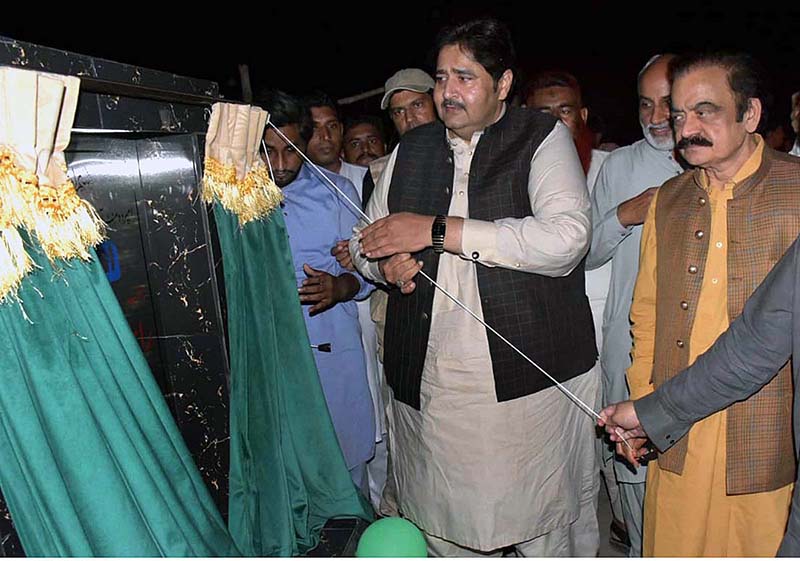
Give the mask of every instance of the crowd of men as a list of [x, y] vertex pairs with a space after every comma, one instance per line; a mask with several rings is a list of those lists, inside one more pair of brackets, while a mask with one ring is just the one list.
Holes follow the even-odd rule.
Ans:
[[[406, 517], [423, 531], [432, 556], [596, 556], [599, 550], [598, 495], [604, 488], [612, 507], [611, 537], [633, 556], [769, 556], [800, 553], [800, 520], [793, 518], [787, 530], [797, 468], [793, 436], [792, 348], [800, 336], [793, 328], [794, 288], [800, 280], [793, 243], [800, 232], [800, 159], [772, 148], [758, 132], [764, 107], [763, 72], [747, 54], [655, 54], [630, 83], [637, 86], [643, 139], [610, 152], [598, 150], [579, 82], [566, 71], [545, 72], [517, 85], [514, 47], [508, 29], [497, 20], [481, 19], [443, 29], [435, 40], [435, 73], [403, 68], [387, 79], [381, 104], [400, 140], [390, 151], [381, 117], [342, 119], [338, 105], [321, 91], [299, 98], [274, 90], [259, 100], [291, 145], [269, 128], [265, 136], [266, 155], [279, 187], [301, 302], [331, 418], [352, 478], [380, 515]], [[800, 94], [794, 94], [791, 124], [800, 133]], [[609, 437], [599, 436], [592, 413], [611, 403], [600, 415]], [[644, 466], [643, 455], [656, 451], [658, 457]]]

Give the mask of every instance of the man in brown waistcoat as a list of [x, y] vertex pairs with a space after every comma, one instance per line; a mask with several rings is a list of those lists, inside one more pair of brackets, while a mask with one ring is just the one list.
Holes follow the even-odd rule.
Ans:
[[418, 273], [422, 270], [589, 404], [597, 397], [598, 377], [590, 371], [596, 360], [593, 325], [584, 285], [583, 260], [588, 247], [591, 223], [585, 178], [569, 129], [550, 115], [507, 105], [514, 78], [514, 54], [508, 29], [497, 20], [477, 20], [444, 30], [438, 37], [434, 101], [441, 120], [406, 131], [381, 174], [365, 211], [375, 222], [351, 240], [350, 250], [357, 267], [372, 279], [392, 286], [387, 305], [383, 365], [392, 394], [388, 403], [390, 441], [400, 512], [424, 530], [430, 553], [440, 556], [469, 556], [500, 553], [509, 546], [528, 556], [595, 556], [599, 540], [592, 492], [598, 471], [594, 460], [592, 420], [539, 372]]
[[[632, 400], [648, 394], [682, 370], [702, 354], [741, 312], [745, 301], [800, 233], [800, 165], [768, 147], [755, 131], [761, 117], [763, 92], [759, 68], [749, 56], [738, 54], [709, 54], [680, 57], [671, 62], [671, 108], [676, 144], [685, 160], [696, 168], [664, 183], [655, 196], [643, 228], [640, 266], [631, 312], [634, 345], [628, 377]], [[791, 371], [788, 365], [758, 393], [697, 423], [690, 432], [649, 466], [644, 513], [644, 556], [774, 556], [786, 527], [795, 473], [791, 418]]]

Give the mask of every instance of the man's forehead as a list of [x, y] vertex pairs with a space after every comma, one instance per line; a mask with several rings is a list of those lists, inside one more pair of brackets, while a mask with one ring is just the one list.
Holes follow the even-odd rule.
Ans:
[[[273, 148], [281, 148], [289, 145], [288, 143], [270, 127], [265, 132], [264, 140], [267, 145]], [[297, 144], [302, 141], [298, 124], [294, 123], [278, 127], [281, 133], [282, 133], [294, 143]]]
[[345, 136], [349, 137], [360, 136], [374, 136], [379, 137], [380, 135], [378, 130], [374, 124], [368, 123], [359, 123], [352, 126], [346, 132]]
[[393, 93], [389, 101], [389, 108], [392, 109], [405, 106], [421, 98], [429, 97], [429, 94], [410, 90], [399, 90]]
[[476, 60], [471, 51], [458, 44], [450, 44], [442, 47], [439, 52], [437, 58], [437, 72], [446, 72], [473, 71], [477, 68], [486, 72], [486, 69]]
[[334, 110], [334, 109], [328, 106], [313, 106], [309, 109], [311, 110], [312, 117], [315, 122], [321, 122], [338, 121], [338, 119]]
[[567, 86], [550, 86], [552, 87], [541, 88], [533, 91], [529, 96], [529, 101], [535, 105], [550, 106], [574, 106], [579, 102], [577, 93], [574, 89]]
[[718, 66], [704, 66], [691, 69], [673, 80], [671, 93], [673, 105], [694, 104], [703, 99], [718, 101], [733, 99], [733, 94], [728, 79], [728, 72], [725, 68]]
[[640, 79], [638, 83], [638, 93], [640, 97], [647, 97], [652, 98], [661, 97], [665, 97], [669, 95], [670, 87], [669, 78], [666, 71], [661, 71], [660, 67], [651, 67]]

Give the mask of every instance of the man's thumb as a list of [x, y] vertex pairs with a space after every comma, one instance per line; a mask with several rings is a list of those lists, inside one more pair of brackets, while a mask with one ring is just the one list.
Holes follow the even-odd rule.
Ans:
[[314, 277], [322, 275], [321, 271], [316, 270], [306, 263], [303, 265], [303, 269], [306, 275], [310, 277]]

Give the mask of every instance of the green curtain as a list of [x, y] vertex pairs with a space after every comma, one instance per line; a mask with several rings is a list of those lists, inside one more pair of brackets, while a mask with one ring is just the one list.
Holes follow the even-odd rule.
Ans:
[[243, 554], [259, 556], [285, 556], [302, 554], [317, 545], [321, 529], [329, 518], [349, 516], [372, 520], [372, 510], [353, 484], [337, 441], [317, 373], [300, 306], [286, 229], [280, 211], [240, 228], [237, 217], [216, 204], [215, 214], [223, 258], [228, 313], [231, 371], [231, 450], [229, 520], [230, 533]]
[[27, 556], [232, 556], [239, 555], [188, 451], [95, 255], [90, 263], [75, 261], [54, 268], [28, 241], [29, 252], [40, 268], [25, 279], [19, 295], [22, 306], [9, 302], [0, 307], [0, 376], [3, 385], [0, 394], [0, 484]]

